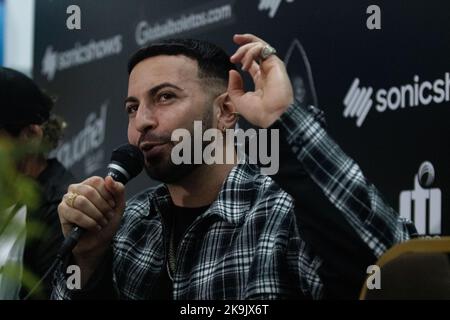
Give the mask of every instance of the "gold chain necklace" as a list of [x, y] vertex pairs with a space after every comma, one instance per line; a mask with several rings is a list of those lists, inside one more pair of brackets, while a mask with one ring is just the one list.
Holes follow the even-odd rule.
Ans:
[[166, 266], [167, 268], [168, 275], [171, 281], [173, 282], [173, 274], [175, 273], [176, 267], [176, 251], [174, 243], [174, 237], [175, 229], [174, 224], [175, 226], [174, 220], [172, 223], [169, 240], [168, 257]]

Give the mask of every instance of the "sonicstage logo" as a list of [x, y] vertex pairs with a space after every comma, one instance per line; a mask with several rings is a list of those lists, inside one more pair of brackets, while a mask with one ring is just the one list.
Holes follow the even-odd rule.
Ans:
[[388, 110], [393, 111], [410, 107], [425, 106], [432, 104], [439, 104], [450, 101], [450, 73], [447, 72], [443, 77], [432, 81], [421, 81], [419, 76], [415, 74], [412, 84], [406, 84], [399, 87], [393, 87], [386, 89], [379, 89], [375, 91], [373, 87], [362, 87], [358, 78], [354, 79], [343, 101], [344, 108], [343, 115], [346, 118], [356, 118], [356, 123], [357, 127], [361, 127], [370, 111], [374, 107], [377, 112], [382, 113]]

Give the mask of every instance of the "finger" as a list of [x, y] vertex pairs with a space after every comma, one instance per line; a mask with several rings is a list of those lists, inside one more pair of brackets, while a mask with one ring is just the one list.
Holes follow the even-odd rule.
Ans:
[[243, 80], [241, 76], [238, 72], [234, 70], [230, 70], [229, 73], [229, 79], [227, 91], [231, 99], [232, 98], [241, 96], [245, 93], [243, 87]]
[[248, 70], [252, 78], [254, 83], [256, 84], [259, 79], [261, 71], [260, 65], [255, 61], [252, 61], [252, 63], [249, 69]]
[[94, 220], [100, 225], [104, 228], [108, 223], [107, 215], [111, 211], [105, 211], [105, 213], [100, 212], [90, 200], [81, 194], [77, 195], [70, 205], [66, 203], [67, 194], [62, 198], [69, 208], [71, 208], [80, 211]]
[[254, 46], [258, 44], [256, 43], [248, 43], [238, 48], [236, 52], [230, 57], [230, 61], [233, 63], [236, 63], [241, 62], [242, 57], [243, 57], [248, 50]]
[[115, 208], [103, 198], [97, 189], [87, 184], [79, 184], [75, 186], [77, 187], [72, 188], [73, 192], [83, 195], [92, 202], [99, 211], [103, 213], [111, 211]]
[[82, 182], [83, 184], [87, 184], [95, 188], [99, 193], [110, 205], [110, 206], [114, 208], [116, 204], [113, 197], [108, 191], [105, 187], [105, 179], [102, 178], [97, 176], [94, 176], [89, 178]]
[[60, 217], [61, 225], [66, 228], [68, 227], [72, 228], [75, 225], [87, 230], [92, 231], [98, 231], [102, 229], [102, 226], [98, 224], [95, 220], [78, 210], [70, 207], [63, 201], [58, 208], [58, 212]]
[[252, 42], [261, 42], [265, 44], [267, 44], [265, 41], [252, 34], [247, 33], [245, 34], [236, 34], [233, 36], [233, 40], [236, 44], [240, 45]]
[[125, 188], [123, 184], [119, 182], [115, 181], [109, 176], [108, 175], [105, 179], [105, 187], [112, 196], [113, 196], [116, 203], [115, 211], [120, 211], [118, 212], [123, 213], [123, 211], [125, 204]]
[[247, 70], [251, 67], [252, 63], [253, 62], [260, 58], [260, 53], [264, 45], [260, 43], [258, 43], [258, 44], [254, 46], [246, 52], [244, 58], [243, 56], [242, 61], [243, 66], [242, 68], [243, 70]]
[[114, 198], [108, 190], [106, 189], [105, 184], [105, 179], [101, 177], [96, 176], [92, 177], [91, 177], [84, 181], [88, 184], [94, 187], [100, 194], [111, 206], [111, 207], [115, 207], [116, 205]]

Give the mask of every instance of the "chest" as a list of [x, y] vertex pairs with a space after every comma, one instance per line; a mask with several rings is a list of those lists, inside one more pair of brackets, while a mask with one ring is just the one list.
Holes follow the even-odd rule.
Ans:
[[[238, 228], [234, 225], [221, 221], [217, 221], [204, 224], [194, 223], [184, 234], [181, 238], [177, 249], [173, 251], [174, 267], [172, 272], [173, 284], [173, 299], [242, 299], [250, 297], [257, 298], [272, 297], [284, 294], [283, 290], [289, 282], [283, 269], [284, 262], [282, 250], [275, 245], [264, 232], [264, 227], [258, 232], [250, 226], [245, 224]], [[118, 237], [115, 244], [114, 271], [116, 285], [122, 297], [133, 299], [150, 299], [158, 294], [154, 290], [160, 277], [167, 271], [170, 254], [170, 234], [160, 221], [152, 221], [137, 225], [128, 232], [126, 237]]]

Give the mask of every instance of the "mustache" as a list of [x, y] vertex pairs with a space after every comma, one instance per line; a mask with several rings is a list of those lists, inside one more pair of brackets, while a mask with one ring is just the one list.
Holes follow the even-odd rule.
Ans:
[[138, 140], [138, 146], [140, 146], [142, 142], [162, 143], [166, 143], [171, 142], [171, 135], [163, 134], [159, 134], [154, 132], [148, 131], [140, 136]]

